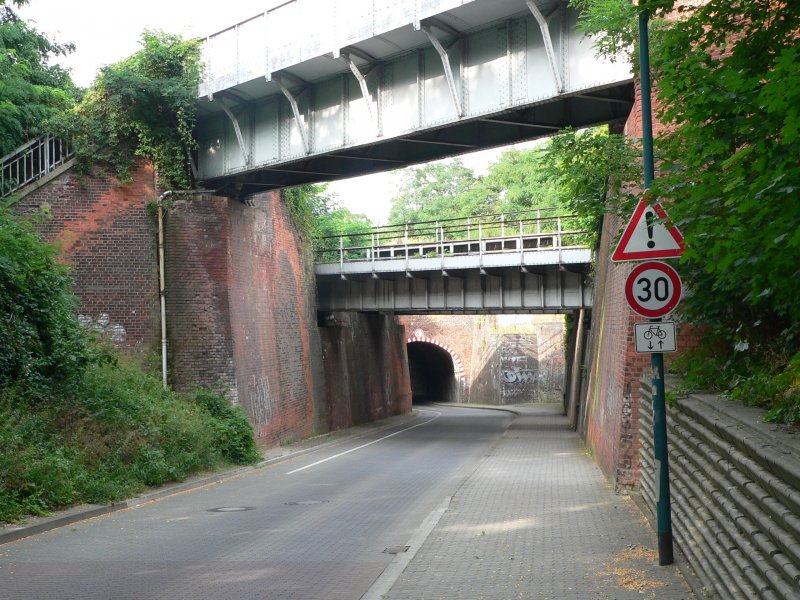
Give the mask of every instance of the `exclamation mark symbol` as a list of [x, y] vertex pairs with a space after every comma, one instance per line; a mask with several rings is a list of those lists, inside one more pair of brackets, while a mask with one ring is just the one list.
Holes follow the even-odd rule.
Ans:
[[647, 230], [648, 239], [647, 243], [647, 247], [651, 249], [655, 247], [655, 242], [653, 239], [653, 225], [655, 221], [656, 217], [655, 213], [651, 210], [647, 209], [645, 213], [646, 226]]

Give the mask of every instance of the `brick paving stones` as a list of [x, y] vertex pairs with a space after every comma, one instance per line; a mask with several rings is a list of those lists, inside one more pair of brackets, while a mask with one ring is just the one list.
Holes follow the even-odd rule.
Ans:
[[526, 407], [476, 470], [456, 492], [447, 511], [388, 594], [387, 600], [498, 600], [527, 599], [576, 600], [605, 599], [612, 600], [641, 599], [676, 600], [695, 598], [676, 566], [658, 567], [655, 535], [630, 497], [616, 496], [576, 435], [568, 429], [566, 419], [551, 408]]

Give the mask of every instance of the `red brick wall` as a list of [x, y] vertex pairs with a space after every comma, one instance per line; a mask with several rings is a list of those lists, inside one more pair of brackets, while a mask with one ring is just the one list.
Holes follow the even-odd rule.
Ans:
[[167, 212], [165, 219], [165, 249], [166, 315], [168, 343], [169, 382], [178, 389], [187, 389], [197, 385], [205, 387], [220, 387], [230, 391], [230, 395], [234, 402], [238, 399], [233, 360], [233, 341], [229, 317], [228, 266], [230, 223], [227, 199], [207, 196], [196, 196], [189, 201], [178, 199], [175, 208]]
[[157, 197], [154, 174], [150, 166], [140, 165], [132, 171], [132, 181], [124, 186], [115, 178], [98, 169], [95, 175], [79, 179], [72, 168], [24, 197], [14, 205], [15, 210], [26, 215], [38, 210], [46, 215], [39, 227], [43, 237], [62, 248], [65, 261], [70, 264], [75, 281], [75, 291], [81, 302], [79, 310], [83, 321], [107, 333], [116, 343], [130, 351], [142, 354], [158, 350], [160, 339], [159, 329], [156, 220], [146, 211], [146, 204]]
[[[265, 193], [250, 198], [247, 205], [224, 198], [205, 196], [176, 198], [165, 219], [165, 255], [169, 377], [178, 390], [199, 386], [219, 387], [244, 407], [265, 446], [306, 437], [315, 433], [410, 410], [411, 402], [403, 329], [391, 317], [355, 315], [333, 339], [326, 329], [328, 347], [350, 344], [343, 356], [331, 353], [332, 361], [325, 369], [317, 319], [313, 263], [308, 244], [301, 239], [277, 193]], [[71, 169], [21, 199], [16, 205], [18, 212], [47, 214], [40, 227], [45, 238], [59, 244], [72, 268], [84, 320], [109, 333], [125, 350], [160, 352], [160, 328], [156, 218], [147, 212], [147, 203], [159, 197], [151, 167], [142, 164], [133, 171], [131, 184], [122, 185], [102, 170], [80, 181]], [[324, 375], [331, 377], [327, 399]]]
[[633, 263], [611, 263], [608, 258], [619, 228], [624, 225], [619, 218], [606, 217], [601, 240], [601, 250], [597, 258], [594, 301], [590, 340], [591, 360], [587, 396], [582, 428], [600, 466], [620, 491], [634, 487], [638, 484], [639, 468], [638, 456], [639, 446], [638, 436], [639, 380], [650, 362], [650, 355], [635, 353], [633, 345], [633, 323], [638, 320], [627, 305], [624, 294], [624, 284]]
[[[501, 315], [417, 315], [400, 317], [409, 337], [431, 338], [442, 344], [462, 365], [464, 377], [459, 401], [498, 404], [556, 399], [561, 400], [564, 371], [564, 323], [562, 317], [546, 315], [530, 315], [506, 324]], [[503, 377], [504, 358], [512, 354], [517, 358], [522, 358], [521, 354], [512, 352], [510, 346], [521, 344], [532, 349], [532, 360], [523, 365], [536, 371], [536, 381], [508, 383]]]
[[[591, 361], [585, 403], [580, 417], [581, 431], [605, 474], [614, 484], [617, 490], [623, 491], [638, 487], [640, 469], [639, 456], [639, 380], [643, 375], [650, 376], [651, 358], [649, 354], [639, 354], [634, 351], [633, 324], [647, 320], [633, 313], [625, 301], [624, 286], [627, 277], [636, 262], [610, 263], [609, 257], [627, 220], [610, 216], [606, 216], [596, 266], [590, 341], [590, 353]], [[642, 114], [637, 87], [636, 101], [625, 127], [625, 135], [635, 138], [642, 138]], [[697, 345], [697, 328], [683, 324], [678, 324], [678, 351], [684, 351]], [[653, 128], [655, 138], [666, 128], [654, 119]], [[668, 364], [676, 355], [667, 354], [664, 361]]]
[[334, 313], [328, 317], [321, 333], [327, 391], [327, 425], [332, 430], [367, 421], [375, 420], [410, 411], [412, 402], [405, 342], [406, 331], [393, 316], [369, 313]]
[[224, 198], [198, 197], [175, 208], [168, 217], [166, 242], [168, 327], [175, 386], [183, 388], [193, 385], [220, 386], [245, 408], [260, 438], [268, 445], [303, 438], [326, 429], [320, 343], [316, 323], [313, 263], [277, 193], [264, 193], [248, 199], [248, 205]]

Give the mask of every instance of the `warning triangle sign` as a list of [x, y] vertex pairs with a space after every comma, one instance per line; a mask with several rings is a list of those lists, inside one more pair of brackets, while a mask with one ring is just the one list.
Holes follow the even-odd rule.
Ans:
[[676, 227], [665, 223], [668, 219], [667, 213], [658, 202], [651, 204], [646, 199], [642, 199], [637, 206], [611, 258], [614, 262], [632, 261], [679, 257], [683, 253], [684, 247], [683, 236]]

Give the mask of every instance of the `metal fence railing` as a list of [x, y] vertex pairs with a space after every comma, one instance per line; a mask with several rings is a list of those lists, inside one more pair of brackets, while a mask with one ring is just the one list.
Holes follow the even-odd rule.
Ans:
[[542, 208], [519, 212], [467, 217], [378, 227], [360, 232], [316, 238], [315, 243], [316, 263], [325, 263], [453, 255], [460, 255], [583, 247], [587, 245], [589, 232], [582, 227], [579, 216], [563, 213], [563, 209]]
[[45, 135], [24, 144], [0, 159], [0, 197], [4, 197], [45, 176], [74, 156], [74, 149], [66, 140], [52, 135]]

